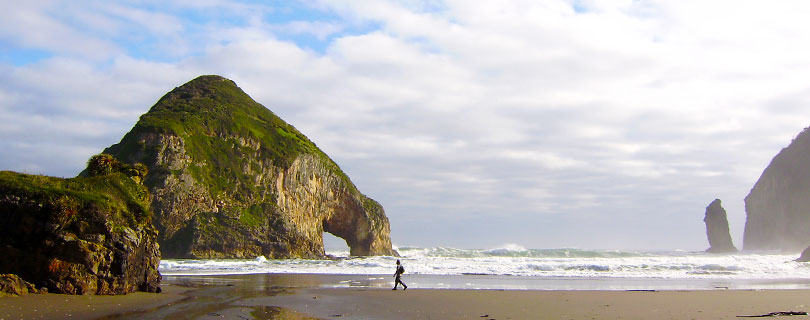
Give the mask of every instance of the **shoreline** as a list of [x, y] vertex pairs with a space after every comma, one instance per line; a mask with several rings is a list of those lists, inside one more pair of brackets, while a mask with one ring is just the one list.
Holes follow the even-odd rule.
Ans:
[[392, 291], [393, 279], [390, 275], [383, 279], [378, 276], [365, 276], [367, 282], [362, 282], [363, 277], [347, 275], [263, 274], [258, 275], [204, 276], [166, 276], [162, 284], [163, 293], [157, 294], [139, 292], [121, 296], [73, 296], [57, 294], [32, 295], [0, 298], [0, 319], [152, 319], [175, 318], [216, 319], [228, 318], [257, 319], [446, 319], [473, 318], [512, 319], [546, 318], [551, 319], [725, 319], [787, 311], [810, 311], [810, 289], [755, 289], [663, 290], [655, 288], [632, 290], [442, 289], [420, 289], [413, 274], [403, 277], [410, 289]]
[[[774, 279], [673, 278], [596, 277], [571, 277], [469, 274], [455, 275], [412, 274], [404, 274], [403, 279], [411, 288], [428, 289], [506, 290], [607, 291], [648, 290], [666, 291], [677, 290], [753, 290], [810, 289], [810, 279], [800, 278], [786, 279], [782, 278]], [[164, 281], [195, 282], [190, 279], [206, 279], [210, 282], [229, 282], [250, 281], [262, 286], [268, 283], [295, 288], [309, 287], [328, 288], [384, 288], [393, 286], [393, 274], [343, 274], [321, 273], [245, 273], [241, 274], [202, 274], [164, 275]]]

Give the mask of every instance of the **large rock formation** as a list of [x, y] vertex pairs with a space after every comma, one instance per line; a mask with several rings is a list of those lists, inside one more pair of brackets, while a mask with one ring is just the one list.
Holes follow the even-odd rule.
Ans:
[[[131, 177], [119, 171], [96, 176], [67, 179], [22, 174], [5, 171], [0, 173], [0, 258], [0, 274], [14, 274], [38, 287], [47, 288], [49, 292], [72, 294], [124, 294], [135, 291], [159, 292], [160, 275], [157, 270], [160, 259], [156, 229], [152, 226], [148, 191], [138, 180], [137, 169], [128, 168], [135, 174]], [[22, 288], [23, 284], [9, 275], [6, 280], [12, 288]], [[13, 289], [18, 295], [23, 290]]]
[[781, 150], [772, 160], [752, 189], [745, 199], [747, 218], [745, 226], [744, 241], [743, 245], [745, 250], [774, 250], [786, 252], [798, 252], [810, 245], [810, 132], [805, 128], [791, 143], [788, 147]]
[[381, 205], [361, 193], [335, 163], [299, 131], [253, 100], [230, 80], [217, 76], [201, 76], [173, 90], [161, 98], [118, 143], [103, 151], [129, 163], [144, 163], [150, 170], [145, 182], [153, 196], [152, 207], [163, 256], [169, 258], [252, 258], [262, 255], [272, 258], [315, 258], [324, 256], [323, 231], [345, 239], [353, 255], [395, 255], [389, 236], [389, 223]]
[[737, 248], [733, 244], [729, 230], [729, 226], [725, 209], [723, 208], [719, 199], [714, 199], [706, 209], [704, 220], [706, 227], [707, 235], [710, 247], [706, 252], [717, 253], [737, 252]]

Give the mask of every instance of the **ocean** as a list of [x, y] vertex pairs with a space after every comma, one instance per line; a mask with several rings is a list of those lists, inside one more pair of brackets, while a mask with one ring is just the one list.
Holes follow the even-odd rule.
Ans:
[[758, 253], [712, 254], [704, 252], [664, 251], [587, 250], [575, 249], [526, 249], [515, 245], [493, 249], [463, 249], [440, 247], [431, 248], [401, 247], [397, 249], [401, 256], [349, 257], [348, 252], [326, 252], [336, 258], [329, 260], [287, 259], [279, 260], [258, 257], [254, 259], [162, 260], [159, 269], [162, 274], [169, 277], [263, 274], [308, 274], [326, 279], [318, 286], [337, 287], [385, 287], [391, 285], [396, 259], [401, 260], [406, 269], [405, 282], [420, 288], [465, 289], [594, 290], [680, 290], [759, 289], [810, 289], [810, 263], [794, 262], [798, 255]]

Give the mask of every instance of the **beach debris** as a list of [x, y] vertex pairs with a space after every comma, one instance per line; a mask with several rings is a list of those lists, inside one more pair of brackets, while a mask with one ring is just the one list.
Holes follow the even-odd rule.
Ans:
[[765, 317], [784, 316], [791, 316], [808, 315], [808, 313], [807, 312], [799, 311], [783, 311], [781, 312], [773, 312], [765, 314], [757, 315], [739, 315], [736, 317]]

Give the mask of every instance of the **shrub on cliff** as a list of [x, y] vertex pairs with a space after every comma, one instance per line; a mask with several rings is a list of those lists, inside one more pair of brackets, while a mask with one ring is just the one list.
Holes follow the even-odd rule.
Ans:
[[141, 183], [148, 173], [148, 169], [143, 163], [138, 163], [131, 165], [119, 162], [116, 158], [109, 154], [103, 153], [92, 156], [89, 160], [86, 168], [81, 175], [90, 177], [107, 175], [114, 173], [123, 173], [139, 183]]
[[102, 153], [97, 155], [92, 156], [88, 161], [87, 167], [87, 171], [90, 176], [98, 176], [110, 174], [114, 172], [118, 172], [120, 168], [120, 163], [111, 155]]

